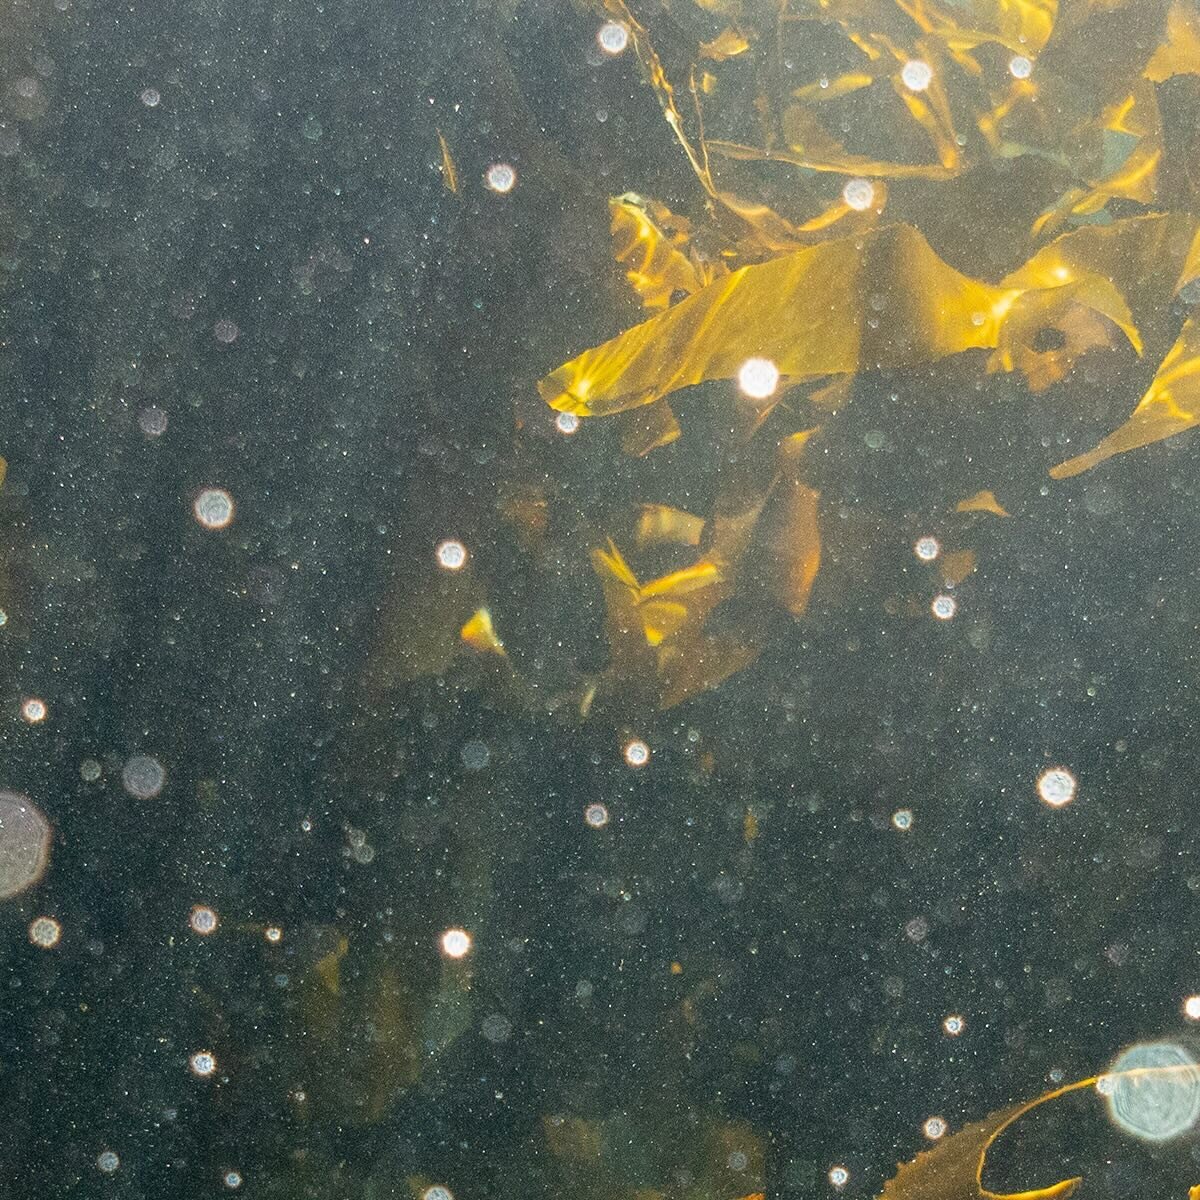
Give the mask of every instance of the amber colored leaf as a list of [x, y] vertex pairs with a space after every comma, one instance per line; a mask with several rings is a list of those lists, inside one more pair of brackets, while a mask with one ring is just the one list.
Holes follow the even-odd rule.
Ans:
[[643, 504], [640, 509], [635, 535], [639, 548], [654, 545], [668, 544], [698, 546], [705, 524], [704, 519], [670, 506], [658, 504]]
[[664, 206], [651, 204], [631, 193], [609, 200], [614, 256], [626, 269], [626, 277], [647, 310], [666, 309], [677, 291], [689, 294], [699, 291], [706, 281], [688, 255], [688, 238], [682, 229], [669, 230], [665, 227], [671, 215]]
[[452, 193], [457, 194], [459, 187], [458, 172], [447, 142], [441, 131], [437, 130], [437, 134], [441, 156], [441, 167], [443, 182], [446, 189]]
[[1200, 74], [1200, 15], [1193, 4], [1176, 0], [1167, 13], [1167, 39], [1156, 49], [1145, 69], [1145, 77], [1152, 82], [1159, 83], [1175, 75], [1184, 74]]
[[960, 583], [975, 571], [977, 562], [975, 553], [969, 549], [947, 553], [940, 562], [940, 575], [944, 586], [953, 587]]
[[1007, 517], [1011, 516], [997, 500], [994, 493], [989, 490], [981, 490], [972, 496], [961, 501], [956, 506], [956, 511], [961, 513], [977, 511], [990, 513], [999, 517]]
[[810, 430], [793, 435], [782, 445], [780, 471], [756, 531], [756, 540], [767, 552], [767, 585], [772, 598], [793, 616], [800, 617], [806, 610], [820, 565], [821, 541], [819, 522], [820, 493], [804, 481], [803, 447], [815, 431]]
[[460, 638], [464, 643], [481, 652], [504, 656], [506, 652], [495, 630], [489, 610], [481, 607], [463, 626], [460, 632]]
[[940, 259], [914, 227], [898, 225], [813, 246], [738, 270], [663, 313], [564, 364], [538, 384], [543, 398], [554, 408], [584, 416], [606, 415], [651, 403], [677, 389], [712, 379], [730, 379], [750, 356], [770, 357], [783, 376], [813, 376], [916, 365], [969, 349], [995, 346], [1003, 290], [960, 274]]
[[1147, 391], [1129, 419], [1090, 451], [1070, 459], [1051, 469], [1051, 477], [1058, 479], [1071, 477], [1089, 469], [1115, 455], [1165, 439], [1190, 428], [1200, 422], [1200, 324], [1190, 318], [1184, 325], [1177, 341], [1165, 357]]
[[676, 440], [682, 432], [668, 401], [661, 399], [650, 405], [622, 415], [624, 426], [621, 432], [621, 449], [629, 457], [641, 457]]
[[714, 39], [700, 45], [699, 50], [701, 56], [715, 61], [723, 61], [741, 54], [749, 48], [750, 44], [748, 40], [734, 29], [730, 28], [724, 31]]

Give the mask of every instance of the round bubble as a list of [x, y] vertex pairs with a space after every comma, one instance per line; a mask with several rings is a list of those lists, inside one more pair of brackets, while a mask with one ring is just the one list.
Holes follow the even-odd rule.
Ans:
[[1121, 1054], [1110, 1069], [1107, 1101], [1110, 1117], [1125, 1132], [1146, 1141], [1166, 1141], [1189, 1131], [1200, 1118], [1200, 1073], [1193, 1058], [1181, 1047], [1171, 1042], [1137, 1044]]
[[51, 838], [51, 828], [46, 818], [27, 797], [11, 791], [0, 791], [0, 900], [15, 896], [39, 880], [46, 869], [49, 858]]
[[463, 745], [460, 752], [460, 756], [464, 765], [468, 770], [477, 771], [484, 769], [490, 760], [490, 752], [488, 746], [480, 740], [472, 739]]
[[134, 755], [124, 765], [122, 772], [122, 782], [126, 791], [135, 798], [143, 800], [154, 798], [161, 792], [165, 782], [165, 771], [158, 759], [145, 755]]

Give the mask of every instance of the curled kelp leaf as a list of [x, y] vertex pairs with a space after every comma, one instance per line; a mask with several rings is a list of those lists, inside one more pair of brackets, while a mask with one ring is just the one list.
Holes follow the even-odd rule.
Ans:
[[679, 388], [710, 379], [732, 379], [748, 357], [769, 357], [783, 376], [817, 376], [924, 363], [969, 349], [994, 347], [1007, 292], [958, 273], [939, 258], [917, 230], [909, 226], [892, 226], [863, 235], [827, 242], [736, 271], [656, 317], [566, 363], [538, 384], [542, 396], [553, 408], [583, 416], [599, 416], [649, 404]]
[[677, 293], [689, 295], [700, 290], [723, 268], [704, 263], [691, 251], [688, 224], [674, 215], [664, 206], [629, 193], [609, 200], [614, 254], [616, 261], [626, 267], [626, 278], [646, 309], [655, 311], [667, 308]]

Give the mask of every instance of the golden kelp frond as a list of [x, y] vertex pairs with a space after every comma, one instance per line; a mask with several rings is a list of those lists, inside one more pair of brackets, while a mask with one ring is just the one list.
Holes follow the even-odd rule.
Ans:
[[489, 609], [480, 607], [460, 631], [460, 637], [463, 643], [481, 652], [497, 654], [503, 657], [506, 653], [502, 643], [495, 630]]
[[1123, 425], [1103, 439], [1093, 450], [1063, 462], [1051, 470], [1051, 476], [1060, 479], [1079, 474], [1117, 454], [1163, 440], [1200, 423], [1200, 325], [1189, 318], [1176, 342], [1162, 362], [1150, 386], [1131, 416]]
[[948, 553], [943, 556], [939, 564], [939, 572], [943, 585], [950, 588], [955, 587], [975, 571], [977, 564], [976, 554], [971, 550], [961, 550]]
[[705, 524], [704, 519], [670, 506], [658, 504], [643, 504], [640, 509], [635, 538], [639, 547], [664, 544], [698, 546]]
[[964, 276], [940, 260], [917, 230], [909, 226], [891, 226], [862, 236], [825, 243], [739, 270], [665, 312], [563, 365], [538, 384], [543, 398], [557, 410], [595, 417], [651, 403], [679, 388], [714, 379], [731, 379], [750, 356], [768, 356], [783, 376], [813, 376], [916, 365], [969, 349], [994, 347], [1004, 290]]
[[1000, 517], [1007, 518], [1011, 516], [997, 500], [994, 492], [987, 490], [981, 490], [970, 497], [958, 502], [954, 511], [961, 513], [972, 512], [985, 512]]
[[1192, 3], [1186, 3], [1182, 0], [1175, 0], [1168, 11], [1166, 40], [1156, 49], [1145, 69], [1145, 77], [1152, 82], [1159, 83], [1178, 74], [1200, 74], [1200, 14]]
[[437, 134], [441, 156], [441, 169], [444, 187], [450, 192], [457, 194], [459, 186], [457, 169], [447, 142], [441, 131], [437, 130]]
[[621, 447], [623, 452], [630, 457], [641, 457], [676, 440], [682, 431], [668, 401], [661, 399], [649, 405], [622, 415]]
[[821, 556], [821, 540], [819, 522], [820, 493], [805, 482], [804, 446], [816, 430], [808, 430], [786, 439], [780, 450], [780, 469], [755, 533], [756, 543], [765, 554], [767, 594], [793, 617], [800, 617], [806, 610], [819, 569]]
[[986, 43], [996, 43], [1016, 53], [1036, 55], [1050, 38], [1058, 10], [1058, 0], [974, 0], [965, 10], [961, 5], [931, 3], [926, 0], [910, 0], [899, 4], [923, 30], [933, 34], [947, 45], [969, 50]]
[[728, 28], [711, 41], [700, 44], [699, 50], [701, 57], [717, 61], [723, 61], [741, 54], [751, 47], [749, 41], [734, 29]]
[[667, 223], [671, 216], [664, 206], [649, 204], [632, 193], [609, 200], [614, 253], [617, 262], [626, 266], [626, 277], [646, 309], [655, 310], [667, 308], [676, 292], [690, 294], [699, 291], [708, 281], [688, 255], [689, 241], [685, 228], [676, 223], [673, 229]]

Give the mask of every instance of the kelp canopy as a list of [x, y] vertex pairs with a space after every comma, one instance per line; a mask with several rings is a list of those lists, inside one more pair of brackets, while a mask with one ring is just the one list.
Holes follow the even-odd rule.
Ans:
[[[749, 360], [778, 371], [778, 385], [754, 396], [729, 394], [729, 424], [746, 457], [770, 464], [755, 486], [726, 489], [707, 514], [655, 506], [648, 542], [695, 548], [682, 568], [644, 582], [613, 541], [592, 556], [605, 593], [612, 658], [606, 680], [648, 679], [662, 708], [709, 688], [754, 659], [762, 640], [753, 622], [716, 621], [716, 609], [753, 582], [785, 613], [803, 614], [821, 561], [820, 497], [806, 477], [804, 443], [852, 402], [856, 381], [864, 375], [961, 359], [983, 374], [1012, 373], [1034, 394], [1054, 389], [1090, 350], [1120, 347], [1138, 363], [1142, 383], [1100, 442], [1052, 467], [1056, 480], [1092, 470], [1111, 457], [1178, 434], [1200, 421], [1200, 331], [1189, 307], [1200, 291], [1196, 108], [1200, 53], [1200, 14], [1184, 0], [992, 0], [966, 5], [904, 0], [665, 0], [651, 6], [607, 0], [597, 6], [626, 29], [673, 138], [693, 171], [703, 208], [688, 218], [632, 192], [610, 200], [614, 253], [648, 318], [563, 363], [538, 384], [544, 401], [566, 415], [622, 420], [625, 453], [647, 455], [681, 436], [672, 396], [699, 383], [734, 380]], [[1007, 516], [988, 491], [957, 507]]]

